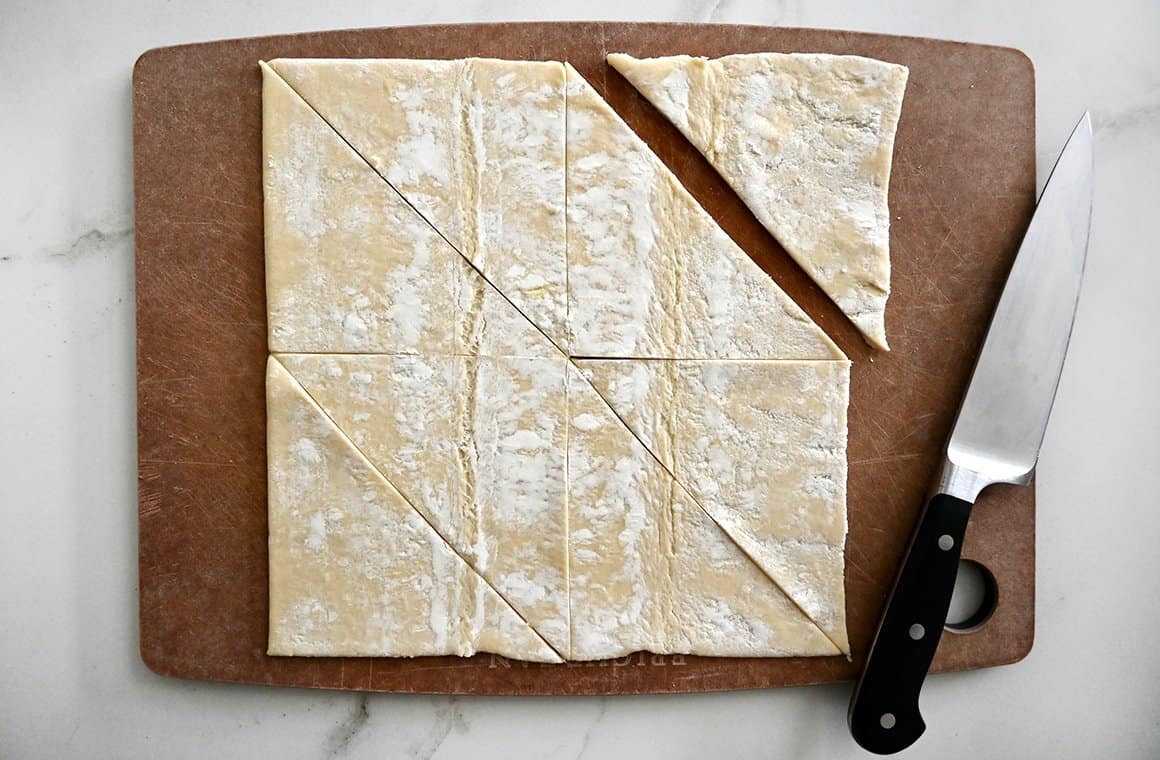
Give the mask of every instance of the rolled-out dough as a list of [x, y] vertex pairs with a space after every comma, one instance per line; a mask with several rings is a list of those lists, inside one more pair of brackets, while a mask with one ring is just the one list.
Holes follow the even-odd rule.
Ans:
[[488, 652], [540, 662], [616, 657], [638, 650], [723, 656], [808, 656], [846, 653], [842, 585], [847, 361], [830, 339], [738, 248], [592, 88], [567, 64], [491, 61], [385, 61], [280, 60], [263, 67], [267, 274], [271, 357], [268, 379], [270, 510], [271, 654], [402, 656]]

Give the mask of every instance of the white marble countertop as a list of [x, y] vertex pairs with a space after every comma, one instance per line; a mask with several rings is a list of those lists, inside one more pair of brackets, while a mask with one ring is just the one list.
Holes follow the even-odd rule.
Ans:
[[1160, 757], [1160, 655], [1153, 642], [1160, 615], [1155, 599], [1160, 479], [1160, 403], [1157, 399], [1160, 256], [1149, 228], [1160, 206], [1160, 6], [1153, 0], [1061, 0], [1034, 12], [1011, 0], [911, 0], [886, 4], [832, 0], [652, 0], [648, 2], [535, 0], [401, 3], [345, 1], [150, 3], [5, 2], [0, 12], [0, 255], [0, 512], [0, 757], [330, 757], [401, 758], [760, 757], [835, 758], [862, 756], [844, 728], [849, 686], [675, 697], [482, 699], [363, 695], [177, 681], [152, 675], [137, 656], [134, 361], [130, 71], [137, 54], [151, 47], [209, 39], [335, 28], [481, 20], [593, 18], [738, 22], [855, 29], [996, 43], [1026, 50], [1037, 69], [1040, 180], [1080, 112], [1091, 107], [1097, 126], [1097, 192], [1087, 276], [1071, 350], [1039, 470], [1037, 642], [1029, 658], [1015, 666], [931, 678], [923, 695], [928, 733], [909, 754], [915, 757]]

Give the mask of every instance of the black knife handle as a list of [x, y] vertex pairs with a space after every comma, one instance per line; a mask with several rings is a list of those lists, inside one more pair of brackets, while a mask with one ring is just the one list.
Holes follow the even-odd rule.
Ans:
[[917, 704], [920, 690], [934, 656], [946, 619], [955, 583], [960, 555], [972, 504], [950, 495], [936, 493], [928, 502], [919, 522], [892, 591], [861, 677], [854, 691], [848, 714], [849, 727], [854, 739], [864, 748], [877, 754], [892, 754], [908, 747], [918, 739], [926, 728]]

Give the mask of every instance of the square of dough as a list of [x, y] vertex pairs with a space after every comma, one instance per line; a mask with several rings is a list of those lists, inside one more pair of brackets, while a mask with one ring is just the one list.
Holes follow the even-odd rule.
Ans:
[[559, 355], [550, 341], [397, 193], [375, 170], [270, 67], [263, 67], [264, 207], [269, 343], [272, 352], [544, 356]]
[[841, 651], [848, 652], [843, 574], [846, 528], [846, 440], [850, 366], [848, 362], [783, 361], [577, 360], [577, 365], [617, 416], [687, 491], [829, 637]]
[[269, 359], [267, 372], [270, 590], [270, 655], [369, 656], [470, 655], [477, 651], [495, 652], [515, 658], [543, 662], [560, 662], [558, 654], [448, 545], [339, 430], [274, 356]]
[[566, 341], [566, 289], [564, 161], [565, 119], [564, 66], [556, 61], [349, 59], [277, 59], [269, 66], [297, 92], [424, 217], [533, 323], [562, 348]]
[[569, 376], [569, 509], [572, 588], [572, 638], [569, 660], [608, 659], [640, 651], [725, 656], [833, 655], [841, 651], [783, 589], [763, 565], [755, 563], [617, 417], [584, 376], [573, 367]]
[[279, 360], [335, 424], [424, 519], [558, 652], [568, 651], [568, 604], [565, 459], [565, 358], [518, 358], [301, 354], [279, 356]]

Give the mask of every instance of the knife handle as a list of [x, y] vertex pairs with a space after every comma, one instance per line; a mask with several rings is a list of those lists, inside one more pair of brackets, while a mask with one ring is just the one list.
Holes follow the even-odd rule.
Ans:
[[865, 749], [880, 754], [893, 754], [913, 744], [926, 729], [917, 704], [920, 690], [933, 658], [944, 627], [955, 583], [960, 555], [972, 504], [956, 497], [939, 493], [930, 498], [921, 516], [891, 593], [849, 708], [848, 723], [853, 738]]

